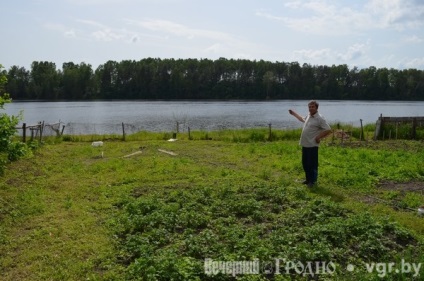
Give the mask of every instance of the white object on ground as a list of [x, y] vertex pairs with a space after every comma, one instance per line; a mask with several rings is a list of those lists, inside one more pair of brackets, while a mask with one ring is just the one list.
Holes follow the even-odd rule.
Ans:
[[93, 141], [91, 145], [94, 147], [96, 147], [103, 146], [103, 142], [101, 141], [95, 141], [94, 143]]
[[159, 152], [165, 153], [173, 156], [177, 156], [177, 154], [171, 151], [164, 150], [162, 149], [158, 149]]
[[137, 151], [135, 152], [124, 156], [121, 158], [126, 158], [134, 156], [142, 153], [142, 151]]

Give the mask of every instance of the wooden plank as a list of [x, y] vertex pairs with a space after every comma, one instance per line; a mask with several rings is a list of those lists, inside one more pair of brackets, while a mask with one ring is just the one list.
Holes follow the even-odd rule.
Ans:
[[135, 152], [121, 157], [124, 158], [128, 158], [133, 156], [138, 155], [142, 153], [142, 151], [137, 151]]
[[374, 136], [374, 140], [377, 140], [380, 133], [381, 127], [381, 119], [379, 118], [376, 123], [375, 131]]
[[158, 149], [159, 152], [165, 153], [173, 156], [177, 156], [177, 154], [173, 152], [164, 150], [162, 149]]

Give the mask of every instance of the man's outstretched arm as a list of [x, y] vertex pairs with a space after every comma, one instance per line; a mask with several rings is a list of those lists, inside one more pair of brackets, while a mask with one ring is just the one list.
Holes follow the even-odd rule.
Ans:
[[300, 121], [303, 123], [304, 121], [305, 123], [305, 119], [294, 111], [290, 109], [289, 112], [289, 113], [295, 117]]

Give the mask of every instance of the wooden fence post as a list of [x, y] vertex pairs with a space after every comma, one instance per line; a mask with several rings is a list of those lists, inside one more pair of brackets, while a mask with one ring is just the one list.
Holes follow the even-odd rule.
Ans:
[[268, 136], [269, 141], [272, 141], [272, 129], [271, 128], [272, 124], [270, 123], [268, 124], [269, 128], [269, 138]]
[[43, 132], [44, 126], [44, 120], [40, 125], [40, 133], [39, 140], [41, 143], [42, 139]]
[[126, 140], [125, 129], [124, 123], [122, 121], [122, 125], [123, 137], [123, 141], [125, 141]]
[[412, 123], [412, 139], [416, 139], [416, 135], [417, 119], [415, 118], [413, 118]]
[[398, 135], [398, 128], [399, 122], [396, 122], [395, 133], [395, 138], [397, 141]]
[[24, 144], [26, 141], [26, 123], [23, 123], [22, 127], [23, 133], [23, 137], [22, 135], [23, 141]]
[[374, 136], [374, 140], [377, 140], [381, 132], [381, 130], [383, 126], [383, 118], [381, 113], [380, 116], [377, 121], [376, 124], [376, 126]]

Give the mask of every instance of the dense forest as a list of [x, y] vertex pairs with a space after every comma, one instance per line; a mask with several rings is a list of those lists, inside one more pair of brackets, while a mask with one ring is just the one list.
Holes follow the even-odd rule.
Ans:
[[424, 70], [406, 69], [402, 70], [371, 67], [361, 69], [354, 67], [349, 69], [348, 65], [316, 66], [294, 62], [279, 62], [240, 60], [221, 58], [217, 60], [203, 59], [169, 59], [147, 58], [140, 60], [108, 61], [93, 70], [90, 64], [83, 63], [77, 64], [70, 62], [62, 64], [62, 69], [57, 69], [55, 63], [33, 61], [30, 71], [18, 66], [13, 66], [8, 70], [2, 70], [7, 77], [6, 90], [14, 100], [84, 100], [107, 99], [253, 99], [257, 100], [274, 99], [324, 99], [347, 100], [424, 100]]

